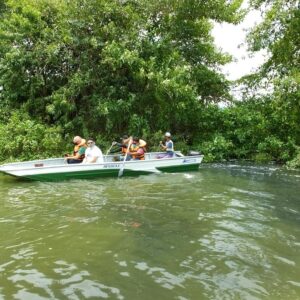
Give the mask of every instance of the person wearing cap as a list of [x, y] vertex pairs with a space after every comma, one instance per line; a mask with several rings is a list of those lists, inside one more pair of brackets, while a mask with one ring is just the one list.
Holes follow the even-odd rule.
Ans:
[[85, 157], [85, 152], [87, 147], [86, 142], [87, 141], [79, 136], [75, 136], [73, 139], [74, 148], [73, 153], [74, 154], [65, 154], [65, 159], [68, 164], [71, 164], [82, 163]]
[[[171, 136], [170, 132], [166, 132], [165, 135], [165, 141], [164, 145], [162, 141], [160, 141], [160, 146], [164, 152], [165, 150], [166, 152], [167, 153], [162, 156], [165, 158], [170, 158], [174, 156], [174, 144], [172, 140], [171, 141]], [[163, 157], [158, 157], [161, 158]]]
[[102, 152], [99, 147], [96, 146], [95, 141], [93, 138], [89, 138], [87, 141], [87, 147], [88, 147], [85, 152], [85, 157], [83, 161], [83, 163], [103, 163], [104, 161]]

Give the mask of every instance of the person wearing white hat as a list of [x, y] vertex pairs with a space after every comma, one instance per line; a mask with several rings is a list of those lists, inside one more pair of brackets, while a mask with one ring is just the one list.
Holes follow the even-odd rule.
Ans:
[[172, 140], [171, 139], [171, 134], [170, 132], [166, 132], [165, 135], [165, 144], [163, 144], [161, 140], [160, 145], [161, 149], [167, 152], [166, 153], [163, 157], [166, 158], [170, 158], [174, 156], [174, 144]]

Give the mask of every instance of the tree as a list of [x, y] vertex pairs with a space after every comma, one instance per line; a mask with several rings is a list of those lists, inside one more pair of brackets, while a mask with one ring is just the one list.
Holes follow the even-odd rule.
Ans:
[[240, 8], [242, 0], [227, 1], [165, 0], [154, 1], [120, 0], [76, 0], [72, 1], [22, 0], [5, 1], [7, 8], [3, 14], [3, 20], [0, 25], [0, 84], [3, 88], [3, 97], [12, 108], [23, 108], [33, 117], [54, 124], [62, 125], [66, 132], [111, 134], [129, 131], [139, 134], [165, 129], [188, 132], [192, 135], [196, 134], [199, 127], [199, 114], [207, 104], [230, 98], [229, 93], [229, 85], [224, 76], [219, 71], [219, 66], [229, 61], [230, 57], [221, 53], [215, 48], [211, 35], [212, 21], [238, 23], [244, 14]]
[[267, 84], [273, 90], [272, 94], [274, 111], [281, 122], [281, 126], [278, 130], [282, 139], [293, 138], [296, 144], [300, 145], [300, 130], [299, 126], [300, 118], [300, 37], [300, 12], [299, 1], [293, 0], [288, 1], [280, 0], [273, 1], [261, 0], [254, 0], [250, 2], [254, 8], [261, 9], [264, 16], [263, 22], [254, 28], [249, 37], [249, 44], [252, 51], [257, 51], [261, 49], [267, 49], [269, 53], [269, 58], [263, 65], [260, 70], [258, 76], [255, 77], [256, 82]]

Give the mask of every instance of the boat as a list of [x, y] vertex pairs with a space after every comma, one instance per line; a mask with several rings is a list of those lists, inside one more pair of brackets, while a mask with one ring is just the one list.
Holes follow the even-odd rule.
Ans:
[[41, 160], [37, 160], [4, 164], [0, 166], [0, 172], [21, 179], [43, 181], [56, 181], [70, 179], [85, 179], [101, 177], [109, 177], [132, 176], [164, 172], [171, 173], [198, 170], [204, 156], [198, 153], [185, 156], [179, 151], [175, 151], [174, 156], [170, 158], [159, 158], [163, 152], [150, 152], [145, 154], [145, 160], [115, 161], [115, 155], [104, 155], [104, 163], [80, 164], [67, 164], [64, 158], [53, 158]]

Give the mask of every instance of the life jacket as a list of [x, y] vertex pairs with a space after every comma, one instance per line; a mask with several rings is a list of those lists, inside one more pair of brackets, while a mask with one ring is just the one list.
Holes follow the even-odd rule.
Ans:
[[[144, 140], [140, 139], [139, 142], [139, 148], [143, 148], [144, 152], [146, 152], [146, 147], [147, 143]], [[126, 155], [127, 149], [127, 145], [122, 145], [121, 147], [121, 151], [122, 155]], [[134, 148], [135, 147], [130, 147], [129, 151], [132, 152], [134, 152]], [[131, 144], [131, 146], [135, 145], [133, 144]], [[133, 151], [130, 150], [133, 149]]]
[[[82, 147], [87, 148], [86, 141], [85, 139], [82, 139], [82, 142], [79, 144], [74, 146], [73, 155], [74, 156], [76, 156], [79, 151]], [[85, 154], [83, 154], [77, 159], [82, 160], [85, 158]]]
[[132, 144], [130, 147], [130, 152], [133, 159], [145, 160], [145, 158], [144, 154], [140, 155], [141, 154], [137, 154], [137, 152], [139, 149], [143, 149], [144, 153], [145, 151], [144, 147], [139, 146], [141, 145]]

